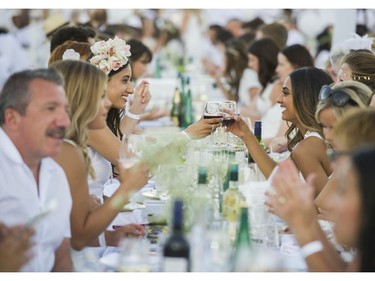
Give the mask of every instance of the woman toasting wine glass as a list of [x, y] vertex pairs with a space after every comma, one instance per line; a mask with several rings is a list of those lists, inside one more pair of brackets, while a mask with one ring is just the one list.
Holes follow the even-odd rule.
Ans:
[[[204, 105], [204, 109], [203, 116], [204, 119], [221, 118], [223, 118], [222, 102], [218, 101], [206, 101]], [[213, 146], [215, 142], [214, 139], [213, 133], [215, 132], [215, 128], [213, 124], [212, 127], [210, 138], [210, 146]]]
[[[232, 125], [235, 121], [233, 117], [228, 113], [224, 111], [223, 112], [223, 120], [222, 124], [225, 128], [226, 129]], [[222, 109], [224, 110], [228, 110], [235, 113], [237, 112], [236, 102], [234, 101], [225, 101], [223, 102], [222, 103]], [[227, 130], [226, 135], [226, 142], [225, 146], [229, 146], [229, 133]]]

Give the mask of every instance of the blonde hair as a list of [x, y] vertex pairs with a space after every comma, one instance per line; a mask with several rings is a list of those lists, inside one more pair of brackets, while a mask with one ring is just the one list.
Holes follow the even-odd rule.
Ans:
[[341, 67], [344, 63], [348, 64], [351, 71], [351, 79], [362, 83], [368, 86], [375, 93], [375, 54], [368, 50], [354, 50], [349, 53], [342, 58], [340, 65]]
[[325, 108], [330, 108], [336, 119], [340, 119], [348, 110], [355, 108], [365, 108], [369, 105], [373, 93], [369, 87], [362, 83], [354, 81], [343, 81], [331, 87], [331, 89], [335, 91], [345, 92], [349, 95], [351, 100], [355, 102], [358, 105], [354, 105], [349, 103], [342, 107], [334, 106], [332, 98], [328, 98], [324, 100], [320, 100], [317, 105], [317, 108], [315, 114], [315, 118], [320, 124], [320, 120], [319, 116], [322, 110], [327, 109]]
[[83, 42], [68, 41], [63, 44], [58, 46], [54, 50], [51, 54], [49, 59], [48, 66], [57, 61], [63, 60], [62, 59], [62, 57], [65, 51], [69, 49], [72, 49], [80, 54], [80, 59], [83, 60], [88, 60], [89, 57], [93, 55], [90, 49], [91, 45], [89, 43]]
[[65, 89], [68, 101], [70, 114], [71, 122], [66, 134], [66, 138], [71, 140], [77, 144], [82, 150], [84, 155], [86, 166], [86, 172], [95, 179], [95, 173], [91, 165], [91, 161], [87, 151], [87, 129], [90, 123], [94, 120], [98, 113], [103, 92], [108, 79], [104, 72], [87, 62], [71, 60], [54, 62], [50, 67], [58, 70], [63, 74], [65, 81]]
[[353, 110], [344, 116], [337, 124], [333, 130], [335, 140], [340, 140], [340, 143], [344, 145], [346, 150], [353, 150], [360, 147], [375, 144], [375, 108], [358, 108]]

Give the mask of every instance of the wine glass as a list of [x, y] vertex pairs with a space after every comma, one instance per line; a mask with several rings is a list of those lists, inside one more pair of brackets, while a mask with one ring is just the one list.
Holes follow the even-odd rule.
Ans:
[[[225, 112], [223, 112], [223, 120], [222, 124], [226, 129], [232, 125], [235, 121], [233, 117], [229, 114]], [[225, 109], [226, 109], [235, 113], [237, 112], [236, 102], [234, 101], [225, 101], [223, 102], [222, 103], [222, 108]], [[224, 146], [229, 146], [229, 134], [230, 133], [226, 132], [226, 145]]]
[[[223, 117], [222, 104], [220, 101], [205, 101], [204, 105], [203, 116], [204, 119], [218, 118], [222, 118]], [[210, 146], [213, 146], [214, 142], [213, 135], [214, 131], [212, 129], [210, 137]]]
[[128, 169], [132, 167], [140, 160], [141, 152], [141, 138], [143, 138], [139, 135], [125, 135], [124, 133], [120, 149], [120, 157], [119, 161], [122, 166], [126, 169]]
[[120, 256], [118, 261], [118, 265], [117, 270], [123, 272], [146, 272], [150, 271], [149, 256], [149, 250], [150, 246], [148, 241], [144, 238], [136, 238], [126, 237], [121, 240], [119, 244]]

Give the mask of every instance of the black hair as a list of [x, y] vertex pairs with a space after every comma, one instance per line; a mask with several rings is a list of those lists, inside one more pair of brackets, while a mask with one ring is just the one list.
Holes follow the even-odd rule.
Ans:
[[279, 51], [278, 47], [274, 41], [268, 38], [264, 38], [256, 41], [249, 47], [247, 52], [252, 54], [258, 58], [259, 62], [258, 78], [264, 90], [269, 82], [273, 81], [275, 75], [275, 71], [277, 64], [277, 56]]
[[131, 62], [134, 62], [138, 60], [145, 54], [147, 54], [148, 60], [147, 62], [150, 63], [152, 60], [152, 53], [150, 49], [144, 44], [140, 41], [136, 39], [132, 39], [128, 41], [127, 44], [130, 45], [131, 56], [130, 58]]
[[[329, 85], [334, 82], [327, 73], [320, 69], [313, 67], [304, 67], [295, 70], [289, 75], [290, 79], [293, 96], [293, 104], [297, 118], [301, 125], [308, 130], [318, 132], [322, 137], [323, 133], [321, 125], [316, 121], [315, 117], [316, 107], [318, 102], [318, 98], [320, 90], [323, 85]], [[288, 141], [288, 150], [291, 151], [297, 143], [304, 138], [301, 132], [295, 124], [291, 124], [286, 133]], [[294, 132], [296, 128], [298, 132]]]
[[[120, 109], [112, 107], [111, 107], [108, 112], [106, 121], [107, 125], [114, 135], [115, 135], [121, 139], [123, 134], [122, 135], [120, 127], [121, 121], [121, 116], [123, 115], [124, 109]], [[130, 62], [128, 60], [128, 62], [117, 70], [115, 71], [112, 70], [108, 75], [109, 79], [126, 68], [127, 67], [128, 67]]]
[[283, 50], [279, 52], [282, 53], [293, 66], [295, 68], [314, 66], [313, 58], [312, 57], [308, 49], [302, 45], [298, 44], [294, 44], [283, 49]]
[[95, 30], [89, 27], [77, 26], [71, 26], [67, 27], [64, 27], [59, 29], [55, 32], [52, 35], [51, 43], [50, 48], [50, 53], [52, 53], [55, 48], [60, 45], [61, 45], [67, 41], [88, 42], [90, 38], [95, 38], [96, 34]]

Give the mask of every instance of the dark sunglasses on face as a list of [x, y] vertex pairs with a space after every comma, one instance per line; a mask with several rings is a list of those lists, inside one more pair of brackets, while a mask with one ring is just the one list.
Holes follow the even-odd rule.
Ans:
[[328, 100], [326, 99], [332, 98], [332, 102], [334, 106], [340, 107], [344, 107], [348, 103], [355, 106], [358, 106], [357, 102], [351, 99], [350, 95], [347, 93], [343, 91], [337, 90], [338, 91], [332, 90], [332, 88], [328, 85], [324, 85], [321, 89], [319, 95], [319, 100]]

